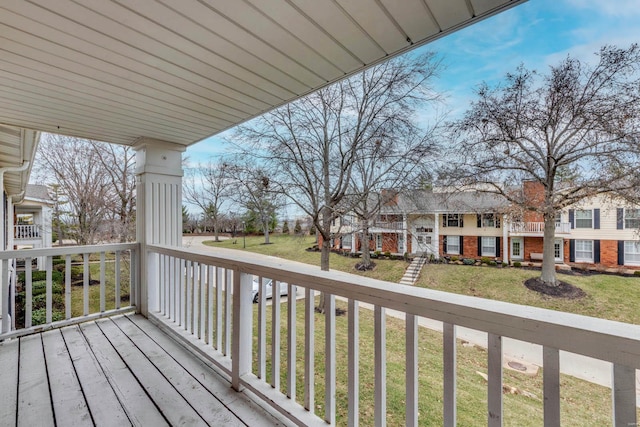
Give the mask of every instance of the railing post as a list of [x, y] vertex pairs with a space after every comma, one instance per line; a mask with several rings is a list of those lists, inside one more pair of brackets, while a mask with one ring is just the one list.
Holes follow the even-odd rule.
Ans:
[[234, 390], [241, 391], [241, 377], [251, 371], [252, 351], [252, 322], [253, 318], [252, 311], [251, 289], [252, 283], [252, 275], [240, 271], [235, 268], [233, 276], [233, 297], [232, 350], [232, 386]]

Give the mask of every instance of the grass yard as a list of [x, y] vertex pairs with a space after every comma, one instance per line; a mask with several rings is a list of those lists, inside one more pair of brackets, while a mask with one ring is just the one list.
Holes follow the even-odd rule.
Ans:
[[[539, 271], [520, 268], [500, 268], [485, 266], [480, 267], [448, 264], [429, 264], [424, 267], [418, 280], [416, 286], [461, 294], [562, 311], [636, 324], [640, 323], [640, 278], [600, 274], [584, 275], [584, 276], [560, 274], [560, 279], [581, 288], [587, 293], [587, 297], [577, 300], [568, 300], [546, 297], [524, 287], [523, 282], [527, 279], [539, 275]], [[320, 253], [304, 251], [315, 243], [315, 238], [280, 235], [274, 235], [270, 237], [272, 244], [265, 246], [263, 236], [247, 236], [245, 250], [316, 265], [320, 264]], [[375, 260], [377, 266], [374, 270], [363, 273], [355, 270], [354, 265], [358, 262], [358, 258], [351, 258], [331, 253], [330, 268], [392, 282], [399, 282], [408, 264], [406, 261]], [[242, 250], [242, 237], [238, 237], [235, 245], [232, 240], [217, 242], [204, 242], [208, 245]]]
[[[487, 373], [487, 351], [474, 346], [465, 346], [459, 340], [457, 351], [457, 409], [458, 425], [487, 425], [486, 401], [487, 397], [487, 384], [478, 372]], [[442, 334], [420, 327], [419, 336], [419, 369], [420, 373], [419, 398], [419, 426], [439, 426], [443, 424], [442, 391]], [[609, 425], [611, 421], [611, 396], [610, 389], [561, 374], [561, 414], [564, 425], [592, 426]], [[405, 328], [403, 320], [387, 317], [387, 424], [393, 426], [405, 424], [405, 352]], [[523, 394], [504, 394], [504, 426], [538, 426], [543, 424], [542, 370], [534, 377], [506, 369], [503, 375], [504, 384], [532, 394], [531, 398]], [[374, 379], [373, 314], [370, 310], [360, 309], [360, 425], [374, 425]], [[348, 342], [347, 325], [348, 316], [336, 317], [336, 359], [345, 363], [337, 363], [336, 381], [337, 425], [347, 425], [347, 346]], [[315, 313], [315, 413], [322, 417], [324, 412], [324, 317]], [[296, 357], [296, 401], [304, 405], [304, 302], [297, 302]], [[286, 392], [287, 304], [282, 304], [281, 309], [281, 362], [280, 373], [281, 390]], [[257, 349], [257, 305], [254, 311], [254, 357]], [[271, 353], [271, 324], [267, 324], [267, 355]], [[271, 358], [267, 356], [267, 381], [271, 381]], [[348, 309], [345, 303], [336, 301], [337, 308]], [[271, 319], [271, 307], [267, 306], [267, 318]], [[254, 358], [253, 370], [257, 374], [257, 360]]]

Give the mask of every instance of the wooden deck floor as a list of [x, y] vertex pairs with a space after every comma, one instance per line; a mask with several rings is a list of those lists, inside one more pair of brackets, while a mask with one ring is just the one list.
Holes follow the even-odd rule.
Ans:
[[27, 336], [0, 344], [0, 426], [119, 426], [133, 425], [148, 426], [179, 425], [249, 426], [282, 425], [278, 420], [251, 401], [245, 394], [233, 391], [228, 382], [201, 360], [191, 354], [145, 318], [137, 315], [115, 317]]

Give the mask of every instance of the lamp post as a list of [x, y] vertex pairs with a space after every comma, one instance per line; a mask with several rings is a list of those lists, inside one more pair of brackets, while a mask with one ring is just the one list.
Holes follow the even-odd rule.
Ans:
[[245, 225], [245, 221], [242, 221], [243, 233], [243, 248], [246, 248], [246, 234]]

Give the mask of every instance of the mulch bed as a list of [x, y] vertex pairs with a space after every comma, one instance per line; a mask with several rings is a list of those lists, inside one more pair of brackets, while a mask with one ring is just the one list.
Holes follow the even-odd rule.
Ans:
[[587, 294], [581, 289], [566, 282], [560, 281], [557, 286], [550, 286], [538, 278], [532, 278], [525, 281], [524, 284], [527, 288], [547, 296], [560, 298], [573, 299], [577, 299], [585, 297]]
[[359, 271], [365, 271], [372, 270], [375, 268], [376, 264], [372, 261], [370, 261], [369, 265], [365, 265], [364, 262], [359, 262], [355, 264], [355, 269]]

